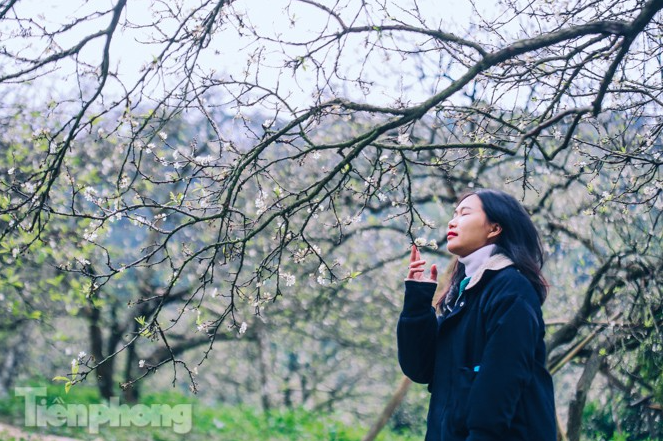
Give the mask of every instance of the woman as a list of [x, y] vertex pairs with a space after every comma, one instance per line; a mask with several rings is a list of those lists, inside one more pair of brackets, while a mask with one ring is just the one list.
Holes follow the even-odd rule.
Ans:
[[541, 272], [543, 253], [538, 234], [526, 211], [516, 199], [503, 192], [483, 189], [466, 194], [458, 204], [447, 228], [447, 250], [458, 257], [449, 285], [434, 308], [432, 303], [437, 283], [437, 268], [433, 264], [430, 269], [430, 276], [426, 276], [425, 263], [416, 247], [412, 247], [409, 270], [405, 285], [405, 299], [397, 330], [399, 362], [404, 373], [415, 382], [427, 383], [431, 396], [429, 408], [426, 441], [556, 441], [555, 411], [552, 379], [545, 366], [546, 355], [541, 305], [546, 298], [547, 286]]

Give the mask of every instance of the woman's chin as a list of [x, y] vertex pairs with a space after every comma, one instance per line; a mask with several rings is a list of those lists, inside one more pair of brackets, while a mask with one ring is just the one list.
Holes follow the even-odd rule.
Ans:
[[459, 257], [464, 257], [459, 253], [462, 253], [462, 250], [459, 250], [458, 247], [454, 247], [453, 245], [447, 244], [447, 251], [452, 254]]

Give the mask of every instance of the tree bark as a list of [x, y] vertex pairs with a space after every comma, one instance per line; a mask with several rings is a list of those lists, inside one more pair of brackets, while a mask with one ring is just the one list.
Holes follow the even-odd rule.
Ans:
[[14, 380], [17, 378], [19, 369], [25, 357], [26, 349], [24, 342], [28, 340], [29, 328], [26, 323], [20, 323], [17, 327], [17, 335], [6, 337], [12, 341], [3, 350], [4, 361], [0, 365], [0, 397], [8, 397], [10, 394], [10, 390], [14, 384]]
[[[91, 349], [91, 353], [97, 363], [105, 359], [103, 334], [100, 323], [101, 318], [100, 310], [91, 304], [86, 309], [86, 315], [88, 319], [88, 326]], [[97, 366], [97, 383], [101, 397], [108, 400], [113, 396], [114, 389], [113, 385], [114, 365], [115, 358], [111, 358]]]
[[400, 404], [404, 398], [412, 383], [412, 381], [404, 375], [396, 391], [383, 410], [379, 417], [362, 441], [373, 441], [384, 427], [393, 413]]
[[557, 435], [557, 441], [569, 441], [565, 431], [563, 427], [558, 413], [556, 413], [556, 417]]
[[269, 395], [269, 358], [269, 342], [263, 324], [259, 318], [255, 322], [257, 337], [257, 341], [259, 356], [259, 369], [260, 381], [259, 390], [262, 408], [263, 412], [267, 412], [271, 409], [271, 405]]
[[[132, 344], [127, 347], [127, 354], [125, 362], [124, 377], [124, 381], [128, 383], [135, 377], [133, 377], [134, 367], [138, 365], [136, 354], [136, 344]], [[124, 388], [122, 393], [126, 403], [137, 403], [140, 395], [139, 383], [133, 383], [131, 386]], [[140, 331], [140, 326], [137, 321], [133, 320], [133, 333], [136, 333]]]
[[575, 394], [569, 405], [569, 413], [567, 425], [567, 435], [569, 441], [579, 441], [581, 433], [583, 409], [584, 409], [588, 393], [592, 383], [601, 366], [603, 360], [599, 352], [599, 345], [596, 346], [586, 363], [581, 376], [577, 384]]

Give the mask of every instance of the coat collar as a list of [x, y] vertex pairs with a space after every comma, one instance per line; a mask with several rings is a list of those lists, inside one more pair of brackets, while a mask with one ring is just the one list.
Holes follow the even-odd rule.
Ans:
[[493, 255], [478, 268], [471, 278], [465, 289], [469, 289], [477, 285], [483, 276], [486, 271], [497, 271], [510, 266], [514, 265], [513, 261], [508, 257], [503, 254], [498, 254]]

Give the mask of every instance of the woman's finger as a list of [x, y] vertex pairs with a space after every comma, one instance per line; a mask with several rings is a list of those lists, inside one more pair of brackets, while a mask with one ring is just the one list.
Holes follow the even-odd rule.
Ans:
[[436, 281], [437, 283], [438, 273], [437, 266], [434, 264], [432, 264], [431, 267], [430, 274], [431, 280]]
[[417, 260], [416, 255], [418, 251], [416, 245], [413, 244], [411, 248], [410, 261], [411, 262]]

